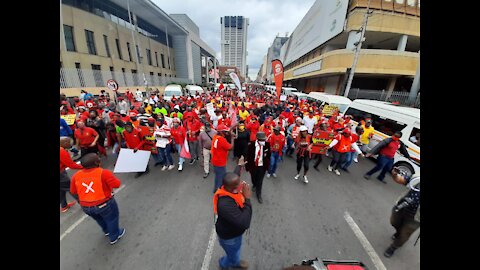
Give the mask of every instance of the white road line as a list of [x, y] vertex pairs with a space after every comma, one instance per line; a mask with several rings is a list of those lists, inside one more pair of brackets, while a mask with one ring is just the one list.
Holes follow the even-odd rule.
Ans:
[[345, 212], [344, 217], [347, 222], [359, 240], [374, 264], [377, 270], [386, 270], [386, 268], [368, 240], [362, 232], [358, 226], [348, 212]]
[[[71, 232], [82, 222], [89, 216], [85, 214], [78, 220], [67, 229], [60, 237], [60, 241], [62, 241], [65, 236]], [[115, 191], [115, 195], [116, 194], [123, 189], [126, 185], [123, 185]]]
[[215, 245], [216, 238], [215, 225], [212, 229], [212, 231], [209, 240], [208, 245], [204, 259], [202, 265], [201, 270], [208, 270], [209, 268], [210, 263], [213, 251], [214, 243]]

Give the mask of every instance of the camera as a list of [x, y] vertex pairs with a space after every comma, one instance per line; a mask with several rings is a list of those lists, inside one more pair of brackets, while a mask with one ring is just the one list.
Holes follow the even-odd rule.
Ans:
[[406, 207], [410, 206], [410, 205], [413, 201], [413, 199], [408, 197], [405, 197], [403, 200], [403, 202], [399, 204], [395, 205], [394, 209], [396, 211], [394, 212], [398, 212], [402, 209]]

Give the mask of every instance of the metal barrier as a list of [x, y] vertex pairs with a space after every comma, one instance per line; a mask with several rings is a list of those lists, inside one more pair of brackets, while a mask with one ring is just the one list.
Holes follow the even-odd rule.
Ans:
[[349, 93], [348, 97], [352, 100], [359, 99], [368, 99], [384, 101], [391, 102], [397, 102], [402, 105], [411, 106], [416, 108], [420, 108], [420, 94], [419, 92], [413, 104], [410, 104], [409, 99], [409, 92], [393, 91], [389, 97], [388, 95], [388, 91], [382, 90], [369, 90], [354, 88], [352, 88]]
[[145, 78], [140, 74], [128, 72], [96, 70], [88, 69], [64, 68], [60, 68], [60, 88], [70, 88], [93, 87], [106, 87], [106, 81], [109, 79], [113, 79], [118, 82], [119, 87], [131, 87], [145, 85], [145, 80], [149, 86], [165, 86], [171, 83], [192, 84], [191, 80], [187, 78], [170, 77], [160, 76], [153, 74], [145, 74]]

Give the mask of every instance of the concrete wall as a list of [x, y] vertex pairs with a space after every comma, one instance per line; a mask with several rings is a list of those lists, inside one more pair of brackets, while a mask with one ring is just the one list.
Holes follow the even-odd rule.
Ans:
[[196, 84], [200, 84], [202, 83], [202, 79], [201, 74], [202, 73], [201, 60], [200, 47], [196, 44], [192, 42], [192, 55], [193, 73], [194, 83]]
[[189, 76], [188, 67], [187, 61], [188, 61], [186, 44], [187, 40], [187, 36], [173, 36], [172, 40], [173, 44], [173, 45], [176, 49], [174, 53], [175, 53], [176, 69], [177, 77], [186, 78], [190, 77]]

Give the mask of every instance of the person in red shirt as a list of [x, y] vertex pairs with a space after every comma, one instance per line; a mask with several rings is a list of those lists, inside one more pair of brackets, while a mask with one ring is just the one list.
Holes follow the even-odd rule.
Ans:
[[125, 233], [125, 228], [119, 228], [119, 215], [118, 206], [112, 194], [112, 189], [120, 187], [121, 183], [119, 179], [110, 171], [100, 167], [100, 159], [97, 154], [91, 153], [82, 158], [81, 163], [83, 169], [74, 174], [71, 181], [70, 190], [71, 194], [78, 194], [79, 199], [79, 203], [86, 214], [94, 219], [99, 225], [105, 235], [109, 237], [111, 245], [115, 244]]
[[213, 193], [215, 193], [217, 189], [221, 187], [223, 178], [226, 173], [226, 168], [228, 156], [229, 151], [232, 149], [232, 145], [227, 141], [226, 137], [230, 137], [230, 130], [226, 125], [221, 124], [217, 126], [217, 134], [213, 137], [212, 142], [211, 153], [212, 155], [211, 162], [214, 168], [215, 178]]
[[334, 139], [329, 146], [333, 151], [333, 157], [332, 161], [328, 167], [328, 169], [331, 173], [333, 168], [337, 175], [341, 175], [338, 169], [344, 162], [347, 155], [351, 150], [352, 148], [356, 151], [363, 156], [363, 154], [359, 148], [351, 135], [351, 131], [348, 129], [344, 129], [341, 133], [337, 134]]
[[[83, 167], [74, 162], [71, 158], [70, 153], [66, 149], [71, 148], [72, 144], [72, 139], [69, 137], [60, 137], [60, 201], [61, 209], [60, 209], [62, 213], [68, 211], [70, 207], [77, 203], [74, 201], [67, 203], [66, 194], [67, 191], [70, 192], [70, 186], [71, 182], [69, 177], [66, 171], [66, 168], [77, 169], [83, 169]], [[78, 202], [78, 197], [72, 194], [72, 195]]]
[[280, 133], [281, 129], [279, 126], [277, 126], [273, 128], [273, 133], [268, 140], [271, 149], [270, 164], [267, 176], [268, 179], [272, 175], [275, 179], [277, 176], [275, 172], [276, 172], [277, 166], [282, 156], [284, 147], [286, 142], [286, 139], [284, 135]]
[[269, 136], [273, 133], [272, 119], [269, 116], [259, 128], [259, 132], [260, 131], [264, 132], [268, 141]]
[[260, 126], [259, 121], [258, 123], [257, 118], [256, 116], [252, 114], [254, 116], [252, 116], [250, 121], [247, 125], [246, 127], [249, 132], [250, 132], [250, 142], [252, 142], [256, 141], [256, 134], [259, 130]]
[[178, 171], [182, 171], [183, 169], [184, 158], [180, 156], [182, 146], [186, 137], [186, 131], [184, 127], [180, 125], [181, 122], [179, 118], [175, 117], [172, 122], [172, 127], [170, 131], [172, 138], [173, 138], [176, 149], [179, 155], [179, 158]]
[[85, 126], [85, 122], [81, 121], [77, 121], [77, 128], [74, 133], [74, 136], [76, 140], [76, 147], [77, 149], [81, 148], [81, 157], [89, 153], [96, 153], [98, 152], [97, 141], [98, 141], [100, 136], [99, 135], [94, 129]]
[[86, 111], [85, 107], [82, 102], [82, 105], [79, 105], [77, 111], [78, 111], [77, 118], [78, 119], [81, 121], [85, 122], [89, 117], [89, 113], [90, 112]]
[[117, 155], [119, 155], [118, 154], [120, 150], [120, 143], [119, 143], [117, 134], [116, 129], [114, 123], [110, 122], [106, 124], [106, 132], [107, 144], [107, 148], [110, 147], [112, 148], [112, 154]]
[[[132, 123], [131, 122], [127, 122], [126, 124], [125, 122], [125, 129], [122, 134], [125, 141], [126, 145], [129, 149], [133, 149], [135, 154], [139, 149], [144, 149], [142, 148], [146, 141], [143, 135], [142, 134], [142, 130], [139, 128], [134, 128]], [[146, 171], [144, 172], [138, 172], [135, 177], [136, 178], [137, 178], [146, 173], [149, 173], [149, 167], [147, 164]]]
[[199, 158], [199, 143], [198, 138], [200, 131], [201, 126], [202, 126], [199, 120], [195, 119], [191, 113], [184, 122], [184, 126], [186, 131], [190, 154], [191, 154], [191, 159], [189, 163], [191, 165], [193, 165]]
[[[352, 147], [351, 151], [346, 154], [345, 161], [341, 164], [340, 168], [344, 171], [348, 173], [349, 173], [348, 168], [352, 163], [354, 159], [358, 156], [358, 153]], [[358, 142], [360, 137], [364, 132], [364, 130], [362, 126], [357, 126], [355, 129], [355, 133], [353, 133], [351, 134], [352, 140], [354, 143], [358, 145], [357, 142]]]

